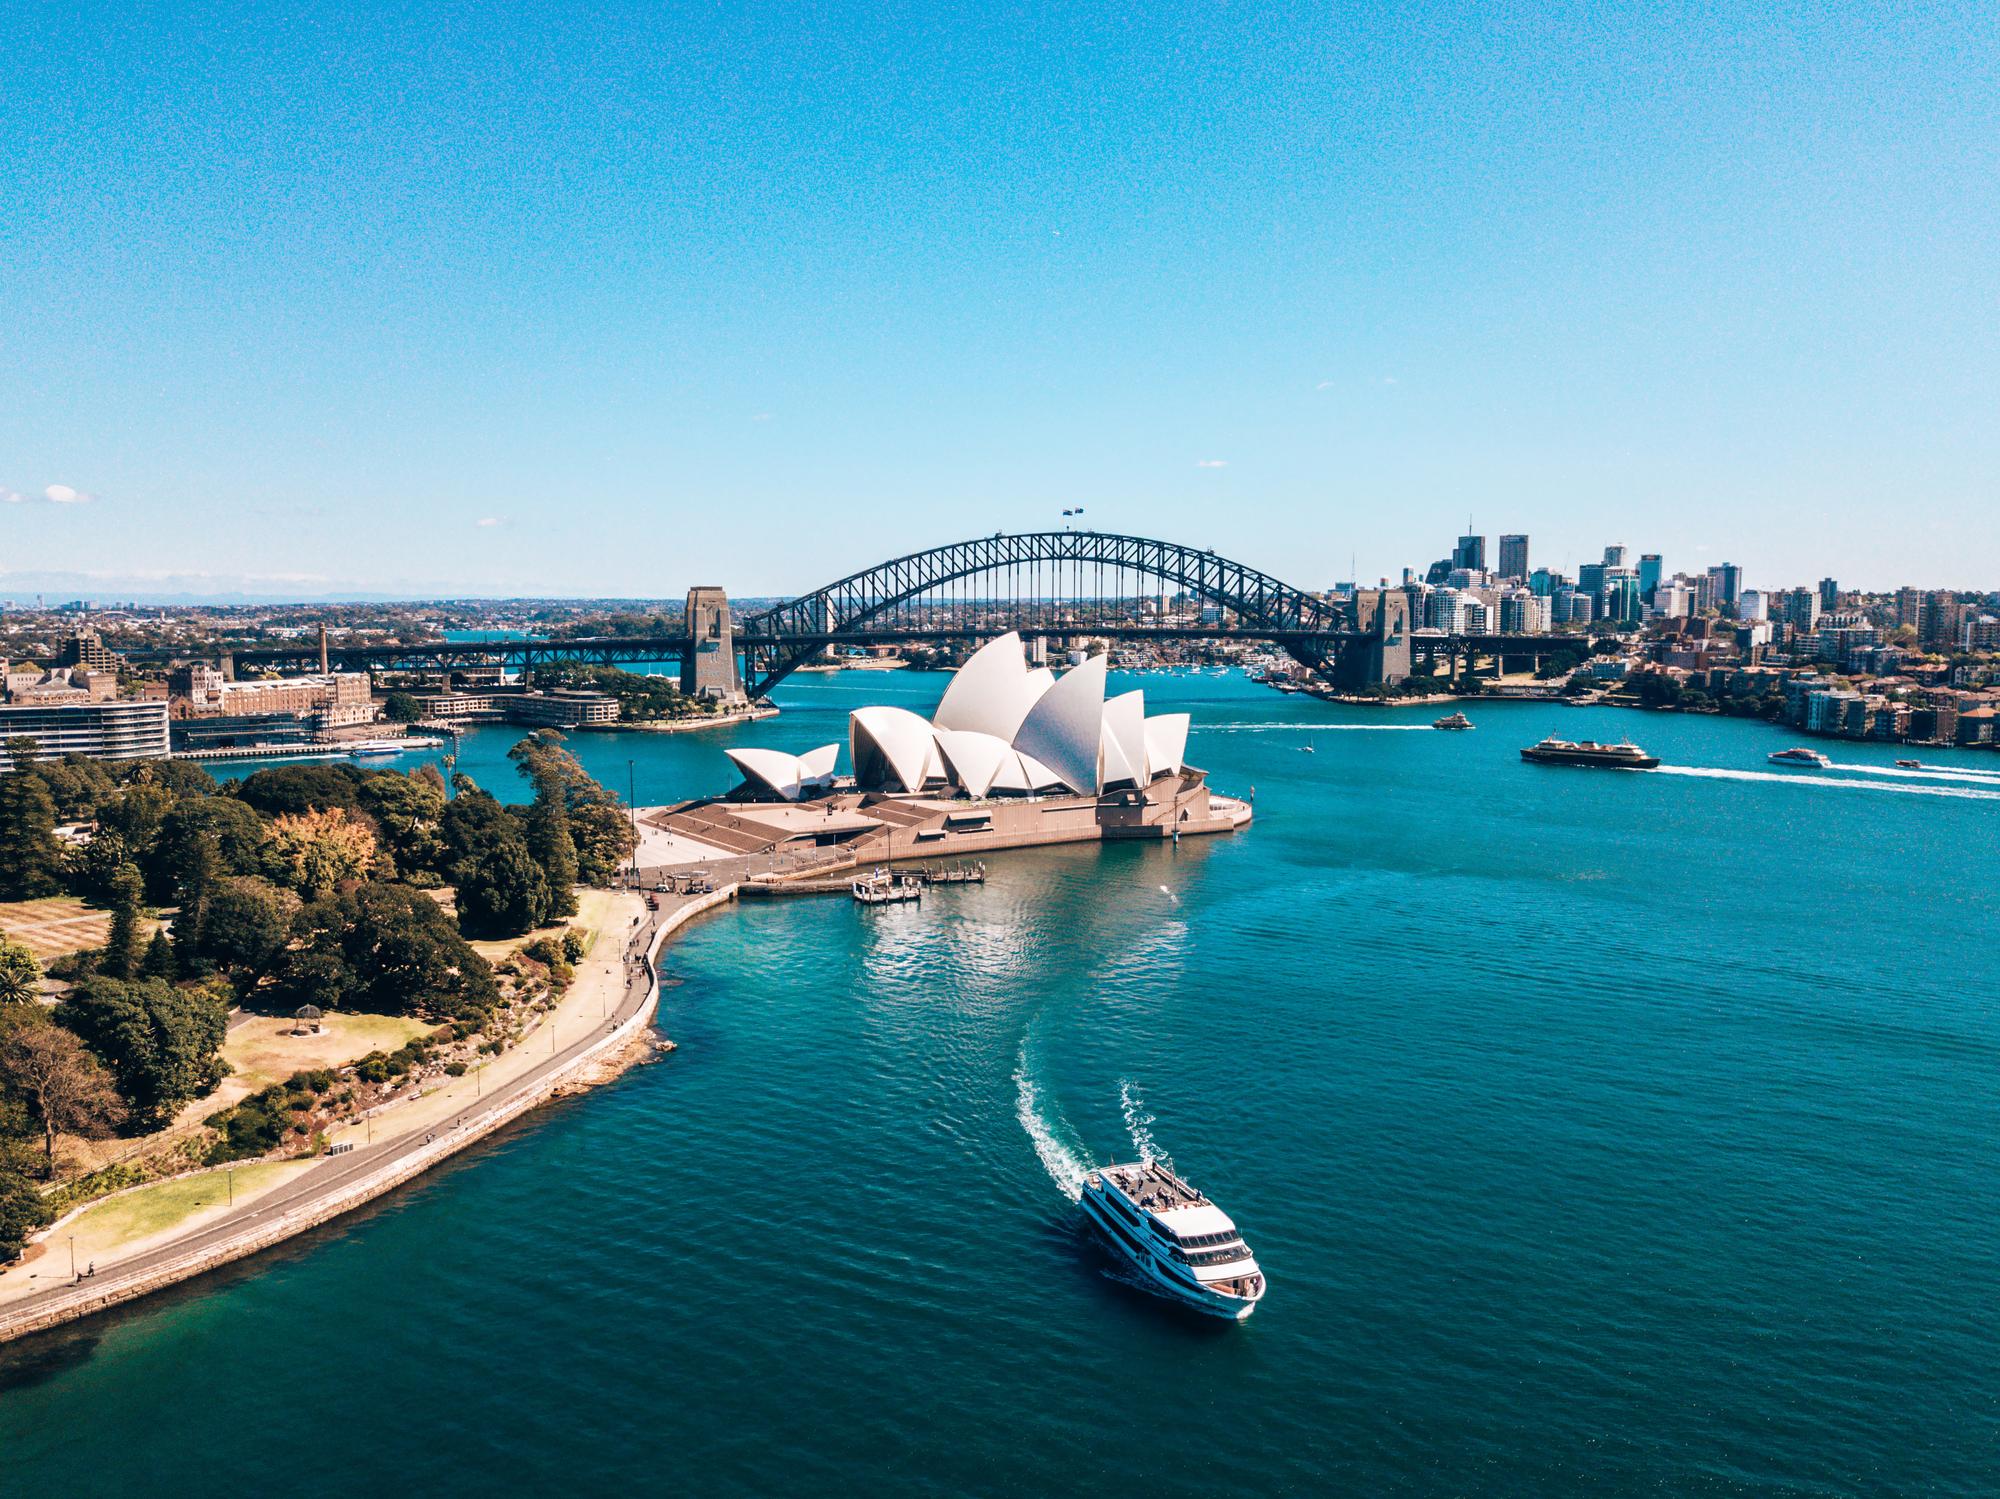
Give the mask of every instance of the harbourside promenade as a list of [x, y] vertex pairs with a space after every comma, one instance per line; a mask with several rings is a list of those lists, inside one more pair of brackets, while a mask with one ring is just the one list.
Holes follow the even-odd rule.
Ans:
[[[0, 1344], [89, 1316], [243, 1258], [321, 1225], [393, 1189], [557, 1095], [588, 1082], [632, 1045], [655, 1014], [658, 997], [657, 959], [666, 942], [691, 919], [734, 898], [734, 882], [701, 895], [661, 896], [659, 910], [649, 912], [637, 894], [618, 896], [612, 905], [626, 929], [603, 932], [611, 953], [587, 961], [607, 984], [597, 1016], [571, 1013], [572, 1039], [562, 1045], [561, 1014], [551, 1023], [549, 1056], [532, 1058], [540, 1032], [525, 1039], [515, 1055], [529, 1054], [528, 1067], [451, 1108], [425, 1107], [441, 1101], [429, 1096], [394, 1108], [374, 1120], [375, 1141], [322, 1157], [269, 1191], [231, 1211], [207, 1217], [163, 1241], [143, 1243], [126, 1259], [98, 1263], [95, 1274], [44, 1290], [13, 1291], [0, 1281]], [[63, 1238], [60, 1224], [42, 1240], [52, 1253]], [[365, 1126], [347, 1129], [335, 1145], [366, 1133]]]

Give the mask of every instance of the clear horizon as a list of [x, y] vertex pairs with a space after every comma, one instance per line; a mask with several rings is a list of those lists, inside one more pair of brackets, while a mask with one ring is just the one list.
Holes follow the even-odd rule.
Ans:
[[859, 9], [778, 16], [624, 6], [581, 20], [556, 6], [511, 5], [461, 17], [405, 17], [312, 6], [275, 20], [215, 9], [135, 14], [109, 7], [0, 21], [11, 81], [0, 101], [0, 179], [13, 229], [0, 268], [0, 597], [40, 591], [26, 576], [84, 575], [72, 596], [180, 591], [461, 596], [667, 597], [711, 581], [739, 596], [796, 594], [893, 555], [998, 530], [1046, 529], [1080, 503], [1091, 526], [1207, 546], [1307, 587], [1425, 567], [1464, 529], [1529, 533], [1537, 562], [1570, 571], [1616, 541], [1690, 572], [1731, 560], [1753, 586], [2000, 588], [2000, 212], [2000, 33], [1971, 5], [1912, 14], [1864, 4], [1804, 16], [1626, 6], [1339, 15], [1193, 9], [981, 20]]

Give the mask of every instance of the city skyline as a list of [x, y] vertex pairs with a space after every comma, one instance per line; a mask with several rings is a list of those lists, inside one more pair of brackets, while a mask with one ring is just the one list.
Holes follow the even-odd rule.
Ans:
[[14, 83], [0, 104], [0, 181], [17, 227], [0, 270], [2, 590], [27, 573], [94, 573], [114, 593], [162, 574], [204, 574], [217, 590], [654, 596], [700, 580], [775, 595], [912, 547], [1049, 523], [1080, 503], [1096, 526], [1210, 545], [1306, 584], [1395, 574], [1463, 520], [1538, 535], [1542, 559], [1571, 567], [1618, 537], [1688, 568], [1729, 557], [1756, 578], [1975, 588], [2000, 580], [1996, 344], [1990, 335], [1996, 228], [1967, 184], [1990, 180], [1990, 122], [1974, 108], [1997, 59], [1992, 32], [1950, 15], [1714, 16], [1694, 26], [1639, 8], [1400, 19], [1184, 12], [1136, 29], [1108, 16], [966, 21], [614, 13], [585, 28], [533, 6], [403, 25], [330, 7], [279, 21], [88, 13], [72, 28], [3, 23]]

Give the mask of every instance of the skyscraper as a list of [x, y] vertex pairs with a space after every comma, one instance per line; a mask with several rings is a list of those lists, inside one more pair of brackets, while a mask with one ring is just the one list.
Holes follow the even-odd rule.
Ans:
[[1833, 613], [1838, 608], [1840, 591], [1836, 580], [1832, 578], [1823, 578], [1819, 584], [1819, 599], [1821, 613]]
[[1650, 604], [1663, 574], [1662, 558], [1660, 554], [1641, 554], [1638, 566], [1638, 574], [1640, 593], [1643, 602]]
[[1453, 553], [1454, 568], [1476, 571], [1485, 571], [1485, 538], [1481, 536], [1460, 536]]
[[1740, 594], [1742, 585], [1741, 570], [1737, 565], [1725, 563], [1709, 569], [1708, 573], [1714, 605], [1720, 608], [1733, 608]]
[[1499, 537], [1498, 550], [1498, 573], [1502, 578], [1519, 580], [1529, 577], [1529, 537], [1524, 534], [1504, 534]]
[[1628, 548], [1622, 545], [1609, 545], [1604, 549], [1603, 564], [1607, 569], [1626, 567]]

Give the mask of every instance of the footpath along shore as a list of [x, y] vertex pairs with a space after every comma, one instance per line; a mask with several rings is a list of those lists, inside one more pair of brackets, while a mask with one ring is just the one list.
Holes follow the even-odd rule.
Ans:
[[[203, 1213], [160, 1236], [122, 1246], [116, 1261], [97, 1253], [95, 1274], [71, 1281], [66, 1260], [50, 1264], [64, 1236], [61, 1224], [42, 1240], [47, 1249], [40, 1261], [64, 1276], [52, 1289], [0, 1283], [0, 1344], [86, 1317], [238, 1260], [312, 1229], [386, 1193], [544, 1102], [615, 1075], [656, 1012], [659, 992], [657, 958], [665, 943], [691, 919], [736, 897], [737, 883], [698, 896], [662, 897], [660, 909], [650, 912], [638, 894], [623, 893], [611, 904], [617, 918], [602, 934], [564, 1005], [548, 1023], [547, 1043], [537, 1030], [509, 1055], [512, 1076], [460, 1077], [453, 1088], [388, 1110], [368, 1125], [349, 1126], [329, 1143], [353, 1148], [301, 1163], [233, 1206]], [[549, 1045], [547, 1056], [533, 1056], [537, 1044]]]

